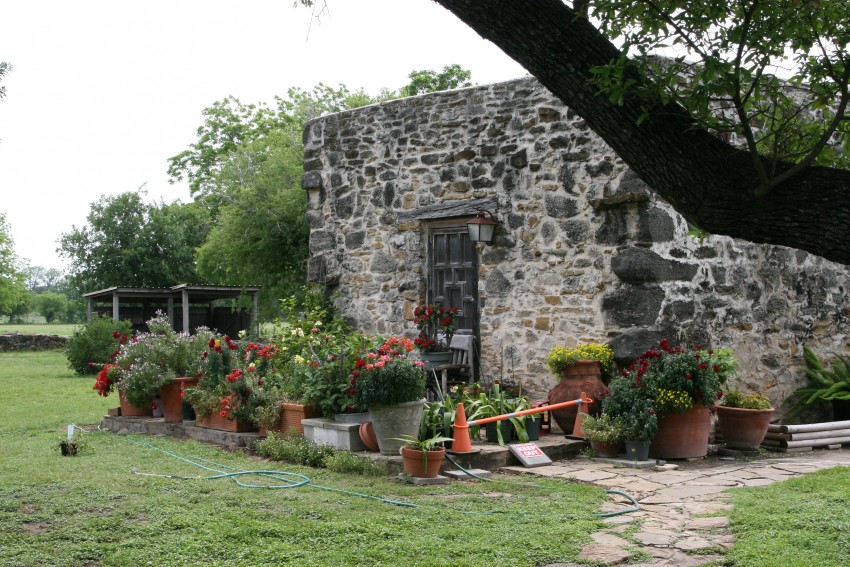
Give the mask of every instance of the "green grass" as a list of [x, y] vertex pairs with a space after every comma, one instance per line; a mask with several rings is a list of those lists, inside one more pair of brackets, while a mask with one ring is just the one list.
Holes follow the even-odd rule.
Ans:
[[847, 511], [850, 504], [850, 468], [841, 467], [821, 471], [763, 487], [731, 490], [735, 509], [730, 514], [731, 528], [735, 536], [735, 545], [725, 558], [737, 566], [782, 567], [822, 567], [850, 565], [850, 516]]
[[28, 334], [53, 334], [61, 336], [71, 336], [77, 327], [75, 324], [44, 324], [30, 323], [16, 324], [4, 323], [0, 325], [0, 334], [9, 334], [13, 333]]
[[[98, 398], [92, 389], [93, 378], [71, 376], [61, 352], [0, 354], [0, 407], [4, 408], [0, 435], [0, 565], [103, 566], [146, 565], [425, 565], [536, 565], [574, 561], [579, 550], [601, 523], [593, 516], [606, 496], [597, 488], [547, 480], [536, 481], [543, 489], [519, 482], [455, 483], [438, 487], [413, 487], [385, 478], [362, 477], [269, 462], [191, 441], [93, 432], [84, 434], [90, 451], [77, 457], [61, 457], [58, 446], [68, 423], [95, 424], [115, 400]], [[242, 489], [230, 480], [183, 480], [137, 475], [131, 471], [195, 477], [206, 472], [164, 454], [132, 443], [135, 438], [183, 455], [197, 455], [240, 471], [273, 468], [309, 475], [312, 483], [420, 504], [421, 508], [400, 507], [310, 486], [283, 490]], [[506, 511], [530, 514], [525, 516], [504, 515]]]

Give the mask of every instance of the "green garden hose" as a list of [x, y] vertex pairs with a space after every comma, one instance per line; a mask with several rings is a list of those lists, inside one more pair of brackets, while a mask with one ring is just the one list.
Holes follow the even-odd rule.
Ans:
[[[193, 477], [148, 473], [144, 473], [134, 469], [130, 472], [137, 475], [184, 480], [214, 480], [230, 477], [239, 487], [265, 489], [286, 489], [307, 486], [322, 490], [370, 499], [384, 503], [402, 507], [427, 509], [429, 506], [394, 500], [368, 494], [319, 485], [312, 483], [309, 477], [301, 474], [287, 471], [256, 470], [238, 471], [228, 466], [195, 456], [188, 458], [144, 441], [139, 441], [126, 437], [127, 441], [136, 445], [160, 452], [179, 460], [215, 474]], [[575, 514], [553, 513], [539, 514], [498, 511], [481, 512], [460, 510], [456, 513], [468, 515], [498, 515], [529, 517], [550, 517], [575, 518]], [[283, 484], [250, 484], [240, 481], [240, 476], [255, 475], [281, 482]], [[640, 510], [639, 505], [632, 496], [622, 492], [609, 490], [605, 492], [620, 494], [630, 499], [636, 508], [604, 514], [594, 514], [599, 517], [608, 517]], [[487, 481], [492, 480], [480, 477], [464, 469], [453, 460], [449, 458], [452, 464], [470, 476]], [[524, 485], [543, 488], [541, 485]]]

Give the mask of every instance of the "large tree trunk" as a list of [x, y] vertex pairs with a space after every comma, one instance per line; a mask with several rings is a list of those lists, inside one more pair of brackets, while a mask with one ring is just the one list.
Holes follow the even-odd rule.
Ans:
[[654, 109], [649, 118], [638, 126], [637, 119], [642, 113], [639, 101], [626, 99], [623, 105], [612, 104], [605, 96], [597, 95], [590, 70], [619, 56], [619, 52], [587, 19], [580, 17], [560, 0], [435, 0], [522, 65], [553, 93], [585, 119], [588, 123], [642, 179], [692, 223], [707, 231], [759, 242], [783, 245], [804, 250], [844, 264], [850, 263], [850, 171], [821, 167], [811, 167], [775, 188], [765, 197], [755, 197], [754, 192], [759, 182], [748, 153], [731, 147], [702, 129], [694, 127], [692, 118], [682, 106], [668, 104]]

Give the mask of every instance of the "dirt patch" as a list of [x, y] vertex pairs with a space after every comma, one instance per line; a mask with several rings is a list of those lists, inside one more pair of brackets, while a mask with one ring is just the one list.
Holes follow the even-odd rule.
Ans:
[[38, 535], [45, 532], [49, 530], [50, 526], [44, 522], [35, 522], [31, 523], [24, 523], [23, 528], [24, 532], [29, 535]]

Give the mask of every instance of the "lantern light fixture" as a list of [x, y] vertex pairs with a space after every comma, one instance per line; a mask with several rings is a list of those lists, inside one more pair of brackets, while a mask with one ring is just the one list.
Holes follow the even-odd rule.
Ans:
[[475, 217], [466, 222], [470, 241], [491, 244], [494, 236], [495, 228], [498, 224], [495, 215], [489, 211], [479, 211]]

